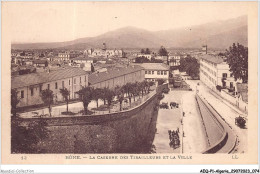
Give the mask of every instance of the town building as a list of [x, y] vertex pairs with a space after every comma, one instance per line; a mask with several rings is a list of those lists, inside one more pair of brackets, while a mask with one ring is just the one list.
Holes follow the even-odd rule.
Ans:
[[133, 66], [130, 66], [122, 68], [118, 68], [108, 69], [108, 70], [104, 72], [94, 73], [89, 75], [89, 85], [95, 88], [102, 88], [107, 87], [111, 89], [115, 88], [117, 86], [122, 86], [126, 84], [127, 83], [142, 82], [145, 78], [144, 72], [144, 68], [140, 66], [135, 65], [131, 65]]
[[245, 112], [248, 112], [248, 84], [244, 83], [240, 83], [243, 81], [240, 79], [235, 80], [230, 71], [229, 65], [226, 62], [224, 57], [206, 54], [200, 57], [200, 79], [203, 83], [216, 92], [222, 97], [226, 100], [235, 105], [241, 110]]
[[223, 88], [234, 88], [235, 86], [235, 80], [232, 75], [230, 71], [229, 65], [228, 65], [223, 57], [205, 54], [200, 57], [200, 80], [206, 84], [208, 86], [213, 89], [216, 89], [216, 86], [219, 86]]
[[44, 59], [37, 59], [33, 61], [33, 65], [36, 67], [48, 67], [48, 61]]
[[181, 57], [181, 55], [170, 55], [169, 58], [169, 65], [172, 70], [174, 70], [179, 69]]
[[75, 52], [65, 51], [66, 52], [62, 52], [58, 53], [58, 59], [61, 61], [68, 61], [79, 56], [79, 54]]
[[101, 49], [94, 49], [92, 48], [84, 51], [84, 55], [88, 57], [100, 57], [104, 58], [115, 57], [123, 57], [124, 55], [124, 54], [123, 50], [119, 49], [107, 49], [106, 43], [103, 43], [103, 48]]
[[67, 68], [62, 68], [45, 72], [22, 75], [13, 76], [11, 79], [11, 89], [15, 89], [18, 93], [18, 97], [20, 100], [18, 107], [22, 107], [42, 104], [43, 102], [40, 95], [42, 90], [49, 89], [53, 91], [54, 97], [54, 103], [61, 101], [64, 101], [64, 99], [60, 93], [60, 88], [67, 88], [70, 92], [70, 99], [74, 99], [78, 98], [77, 91], [88, 85], [88, 75], [85, 71], [80, 68], [75, 68], [69, 67]]
[[148, 81], [154, 81], [154, 82], [158, 80], [158, 79], [162, 79], [166, 80], [167, 84], [169, 81], [169, 66], [165, 65], [167, 64], [159, 63], [143, 63], [139, 64], [135, 64], [135, 65], [139, 65], [143, 67], [145, 72], [145, 79]]
[[138, 54], [137, 58], [138, 57], [143, 57], [148, 59], [151, 60], [152, 56], [151, 54]]

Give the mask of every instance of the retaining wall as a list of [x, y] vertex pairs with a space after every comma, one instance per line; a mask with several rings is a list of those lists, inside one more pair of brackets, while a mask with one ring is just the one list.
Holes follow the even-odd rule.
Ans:
[[[235, 146], [237, 141], [237, 137], [236, 136], [233, 132], [231, 127], [224, 121], [216, 110], [208, 103], [204, 99], [197, 95], [196, 94], [196, 99], [198, 103], [201, 114], [206, 130], [209, 140], [211, 139], [215, 139], [214, 141], [210, 143], [210, 147], [208, 148], [205, 151], [201, 152], [205, 154], [208, 153], [229, 153], [233, 150]], [[204, 111], [202, 114], [202, 105], [206, 106], [208, 113]], [[222, 133], [216, 136], [215, 132], [220, 132]], [[209, 121], [205, 121], [206, 118]]]
[[88, 116], [57, 117], [53, 118], [33, 118], [21, 119], [23, 125], [27, 125], [31, 122], [41, 119], [45, 120], [48, 124], [47, 128], [50, 132], [48, 138], [38, 143], [37, 148], [41, 150], [42, 153], [149, 153], [149, 148], [152, 144], [155, 132], [158, 110], [157, 106], [158, 104], [157, 94], [166, 86], [164, 85], [157, 87], [157, 92], [155, 91], [147, 101], [140, 105], [129, 110], [116, 113], [106, 114], [102, 115]]

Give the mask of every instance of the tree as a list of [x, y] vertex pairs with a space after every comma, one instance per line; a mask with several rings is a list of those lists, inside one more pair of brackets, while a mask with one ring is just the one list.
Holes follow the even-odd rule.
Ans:
[[131, 106], [131, 97], [132, 93], [131, 95], [132, 88], [132, 84], [128, 82], [129, 83], [126, 83], [123, 87], [123, 88], [129, 99], [129, 102]]
[[97, 88], [93, 90], [93, 96], [92, 97], [94, 101], [95, 99], [97, 106], [98, 109], [98, 100], [101, 99], [102, 95], [102, 89], [98, 88]]
[[135, 100], [135, 96], [139, 95], [140, 92], [139, 89], [138, 83], [131, 83], [130, 93], [131, 93], [134, 98], [134, 102]]
[[165, 49], [162, 45], [161, 48], [159, 50], [158, 54], [161, 56], [167, 56], [167, 65], [169, 65], [168, 54], [167, 49], [166, 51], [166, 47]]
[[193, 78], [198, 77], [199, 75], [199, 68], [200, 66], [196, 58], [192, 57], [189, 55], [185, 56], [187, 57], [181, 59], [180, 62], [180, 71], [185, 72], [190, 76]]
[[153, 81], [149, 81], [148, 84], [148, 94], [150, 91], [150, 87], [154, 85], [155, 83]]
[[143, 49], [141, 49], [141, 54], [144, 54], [145, 52], [145, 50]]
[[120, 104], [120, 112], [122, 109], [122, 105], [124, 98], [124, 92], [122, 87], [118, 86], [116, 86], [115, 89], [115, 94]]
[[135, 59], [135, 63], [148, 63], [151, 61], [149, 59], [143, 56], [141, 57], [136, 57]]
[[145, 90], [145, 80], [141, 82], [140, 81], [139, 86], [141, 91], [142, 97], [143, 97]]
[[54, 99], [53, 91], [48, 89], [46, 89], [42, 91], [41, 94], [41, 98], [44, 103], [44, 104], [48, 106], [49, 110], [50, 118], [51, 116], [51, 108], [52, 110], [51, 106], [53, 103], [53, 97]]
[[248, 82], [248, 48], [238, 43], [237, 44], [233, 43], [233, 45], [228, 49], [230, 50], [226, 50], [227, 62], [229, 66], [233, 76], [234, 76], [235, 80], [240, 79], [242, 79], [243, 84]]
[[18, 97], [18, 92], [14, 89], [12, 89], [11, 92], [11, 114], [12, 112], [13, 116], [16, 116], [17, 110], [17, 105], [20, 101], [20, 99]]
[[76, 92], [79, 96], [79, 97], [83, 104], [84, 109], [84, 113], [85, 115], [88, 114], [88, 106], [92, 99], [93, 93], [93, 88], [89, 87], [84, 87], [86, 88], [83, 88], [77, 92]]
[[164, 79], [158, 79], [157, 82], [158, 80], [158, 85], [162, 85], [165, 81]]
[[67, 106], [67, 114], [68, 112], [68, 107], [69, 101], [70, 91], [66, 88], [62, 88], [60, 89], [60, 93], [61, 93], [63, 97], [66, 102]]
[[106, 87], [101, 89], [100, 97], [103, 101], [105, 106], [106, 104], [106, 95], [109, 89]]
[[145, 52], [143, 53], [148, 54], [150, 54], [152, 52], [148, 49], [150, 48], [146, 48]]
[[168, 51], [167, 53], [166, 47], [165, 49], [162, 45], [161, 48], [159, 50], [158, 54], [161, 56], [168, 56]]
[[108, 104], [109, 110], [109, 114], [110, 112], [110, 108], [113, 100], [115, 96], [115, 94], [113, 90], [108, 89], [106, 93], [106, 97]]

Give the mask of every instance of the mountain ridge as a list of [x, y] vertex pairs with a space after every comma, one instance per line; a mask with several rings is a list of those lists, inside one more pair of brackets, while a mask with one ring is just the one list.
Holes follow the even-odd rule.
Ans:
[[94, 37], [86, 37], [77, 39], [70, 41], [61, 42], [39, 43], [12, 43], [12, 49], [52, 49], [56, 48], [63, 49], [78, 49], [101, 48], [104, 42], [110, 48], [153, 48], [157, 48], [163, 45], [167, 48], [170, 47], [195, 47], [199, 48], [203, 44], [208, 44], [208, 47], [217, 48], [226, 48], [233, 43], [238, 42], [246, 46], [248, 41], [247, 30], [247, 16], [243, 16], [239, 17], [222, 21], [210, 22], [210, 23], [181, 28], [157, 31], [151, 31], [140, 28], [129, 26], [110, 31]]

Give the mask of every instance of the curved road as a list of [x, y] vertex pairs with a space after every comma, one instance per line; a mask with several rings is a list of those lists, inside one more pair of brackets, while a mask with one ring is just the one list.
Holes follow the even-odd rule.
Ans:
[[247, 152], [248, 144], [248, 132], [246, 128], [241, 128], [236, 125], [235, 124], [235, 118], [240, 115], [238, 114], [244, 114], [237, 110], [235, 109], [229, 105], [225, 102], [219, 96], [215, 95], [213, 95], [211, 90], [202, 83], [199, 81], [192, 80], [188, 80], [187, 82], [195, 91], [198, 82], [200, 82], [199, 89], [199, 94], [202, 95], [211, 106], [214, 106], [214, 108], [225, 120], [232, 129], [233, 131], [236, 135], [238, 137], [237, 144], [233, 152], [234, 153], [243, 153]]
[[235, 147], [236, 141], [236, 136], [231, 128], [221, 117], [214, 109], [214, 108], [207, 103], [204, 99], [199, 96], [197, 96], [197, 100], [200, 108], [203, 119], [205, 123], [206, 128], [210, 144], [210, 146], [212, 146], [219, 142], [224, 134], [227, 132], [228, 138], [226, 142], [221, 149], [216, 152], [217, 153], [230, 153], [233, 149]]

